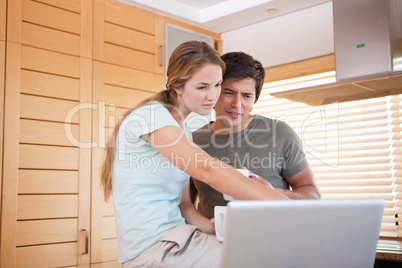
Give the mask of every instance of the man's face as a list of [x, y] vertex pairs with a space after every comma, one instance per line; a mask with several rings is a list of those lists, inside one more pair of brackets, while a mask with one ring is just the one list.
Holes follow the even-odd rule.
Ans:
[[256, 85], [255, 79], [249, 78], [238, 80], [232, 78], [228, 78], [222, 83], [220, 96], [215, 106], [216, 118], [216, 122], [219, 127], [219, 132], [238, 132], [245, 128], [248, 124], [251, 117], [250, 112], [255, 101]]

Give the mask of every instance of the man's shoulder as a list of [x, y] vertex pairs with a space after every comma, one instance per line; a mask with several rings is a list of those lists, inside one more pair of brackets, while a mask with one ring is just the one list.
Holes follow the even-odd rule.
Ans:
[[287, 123], [281, 120], [274, 118], [270, 118], [265, 116], [259, 115], [254, 115], [253, 122], [254, 125], [258, 125], [262, 124], [267, 125], [277, 125], [275, 124], [283, 125], [287, 125]]
[[294, 130], [289, 124], [282, 120], [275, 118], [271, 118], [264, 116], [258, 115], [254, 115], [254, 119], [252, 123], [249, 128], [252, 129], [266, 129], [272, 131], [274, 131], [278, 133], [285, 134], [287, 133], [292, 134], [295, 132]]
[[203, 126], [192, 132], [193, 141], [197, 143], [197, 142], [202, 140], [211, 136], [212, 132], [210, 128], [210, 123], [208, 123]]
[[206, 132], [210, 132], [210, 123], [208, 123], [203, 126], [197, 129], [192, 132], [194, 134], [192, 135], [196, 135], [205, 134]]

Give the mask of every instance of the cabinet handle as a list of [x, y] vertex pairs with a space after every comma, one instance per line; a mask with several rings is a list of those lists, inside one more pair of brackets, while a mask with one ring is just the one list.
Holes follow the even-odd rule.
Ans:
[[83, 229], [81, 230], [85, 231], [85, 250], [83, 254], [88, 254], [89, 250], [89, 229], [85, 228], [87, 229]]
[[165, 47], [164, 45], [160, 45], [161, 51], [161, 62], [160, 66], [164, 66], [165, 64]]

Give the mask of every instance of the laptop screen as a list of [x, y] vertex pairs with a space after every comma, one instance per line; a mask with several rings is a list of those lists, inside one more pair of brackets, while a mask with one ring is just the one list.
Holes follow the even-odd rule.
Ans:
[[221, 268], [267, 267], [274, 268], [294, 267], [341, 268], [373, 267], [375, 259], [376, 250], [385, 201], [377, 199], [366, 199], [364, 200], [303, 200], [281, 201], [233, 201], [228, 204], [225, 218], [221, 262]]

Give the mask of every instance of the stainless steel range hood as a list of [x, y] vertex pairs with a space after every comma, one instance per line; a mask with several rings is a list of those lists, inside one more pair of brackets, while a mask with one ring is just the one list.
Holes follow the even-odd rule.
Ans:
[[325, 85], [273, 93], [274, 96], [302, 102], [312, 105], [319, 105], [331, 103], [336, 101], [340, 102], [398, 94], [402, 94], [402, 0], [333, 0], [334, 33], [335, 47], [335, 60], [336, 82]]

